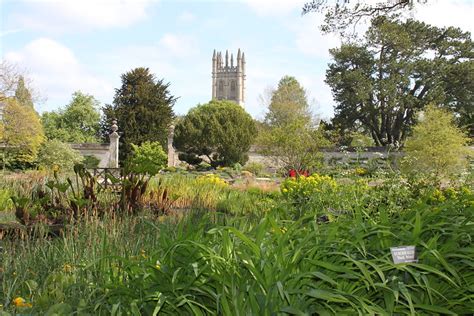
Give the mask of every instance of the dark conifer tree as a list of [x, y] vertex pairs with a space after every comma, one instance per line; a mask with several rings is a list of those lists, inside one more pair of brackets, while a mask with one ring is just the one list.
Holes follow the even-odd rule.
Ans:
[[131, 152], [131, 144], [141, 145], [144, 141], [159, 141], [166, 150], [168, 128], [174, 117], [173, 109], [172, 108], [177, 98], [172, 95], [169, 90], [170, 83], [165, 83], [163, 79], [157, 80], [154, 75], [150, 73], [149, 69], [140, 67], [132, 70], [126, 73], [121, 76], [122, 84], [120, 88], [116, 89], [114, 100], [112, 105], [106, 105], [103, 109], [104, 117], [101, 123], [101, 132], [103, 136], [108, 135], [108, 129], [112, 120], [117, 119], [121, 136], [120, 141], [120, 157], [121, 161], [127, 158]]

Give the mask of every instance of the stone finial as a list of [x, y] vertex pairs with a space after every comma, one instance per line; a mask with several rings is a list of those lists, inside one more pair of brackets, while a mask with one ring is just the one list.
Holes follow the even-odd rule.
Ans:
[[118, 120], [114, 119], [113, 118], [112, 123], [111, 129], [114, 134], [118, 129], [117, 121]]

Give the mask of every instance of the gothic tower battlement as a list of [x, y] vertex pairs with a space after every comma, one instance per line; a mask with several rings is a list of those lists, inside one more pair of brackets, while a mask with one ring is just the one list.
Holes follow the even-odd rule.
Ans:
[[240, 48], [237, 54], [236, 63], [234, 66], [234, 58], [232, 53], [230, 56], [230, 61], [228, 51], [226, 51], [224, 59], [221, 52], [217, 52], [214, 49], [212, 60], [212, 99], [223, 100], [231, 100], [243, 106], [245, 99], [245, 54], [240, 52]]

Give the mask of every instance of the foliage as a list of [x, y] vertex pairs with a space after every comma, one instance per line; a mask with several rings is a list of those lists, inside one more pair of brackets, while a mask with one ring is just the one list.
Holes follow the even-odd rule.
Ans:
[[25, 85], [25, 81], [23, 76], [19, 76], [18, 82], [17, 85], [15, 92], [15, 97], [18, 102], [22, 105], [27, 106], [31, 108], [34, 108], [32, 97], [30, 92], [26, 86]]
[[36, 158], [40, 146], [44, 138], [43, 134], [43, 130], [38, 116], [34, 109], [30, 107], [20, 105], [15, 99], [11, 98], [4, 101], [5, 105], [3, 112], [0, 131], [2, 137], [0, 140], [5, 146], [3, 150], [3, 166], [4, 170], [7, 165], [11, 168], [23, 168], [32, 165]]
[[258, 147], [258, 151], [262, 154], [271, 158], [277, 166], [282, 167], [287, 170], [292, 169], [298, 170], [313, 169], [320, 163], [322, 156], [319, 151], [320, 147], [328, 144], [321, 131], [313, 126], [312, 116], [305, 91], [294, 77], [285, 76], [280, 81], [277, 89], [272, 92], [271, 102], [263, 123], [260, 127], [259, 136], [257, 140]]
[[94, 143], [98, 141], [97, 135], [99, 126], [100, 114], [98, 109], [99, 103], [93, 96], [78, 91], [73, 93], [72, 99], [66, 107], [57, 111], [48, 112], [44, 112], [42, 116], [42, 121], [47, 139], [51, 140], [55, 139], [63, 142], [76, 143]]
[[104, 116], [102, 123], [101, 131], [103, 136], [108, 134], [110, 124], [113, 119], [117, 120], [121, 135], [120, 140], [120, 158], [123, 162], [133, 151], [131, 144], [141, 145], [145, 141], [153, 142], [157, 141], [161, 144], [167, 144], [168, 127], [171, 125], [174, 115], [172, 108], [177, 99], [169, 91], [170, 84], [164, 82], [164, 79], [157, 80], [155, 75], [151, 74], [149, 68], [136, 68], [122, 75], [121, 78], [122, 84], [116, 91], [112, 105], [107, 105], [103, 108]]
[[273, 160], [274, 164], [287, 170], [293, 169], [298, 170], [313, 170], [318, 168], [322, 161], [323, 156], [320, 151], [321, 147], [329, 145], [329, 141], [324, 136], [320, 130], [308, 127], [303, 121], [294, 121], [279, 127], [266, 127], [259, 132], [258, 143], [258, 148], [259, 152]]
[[257, 176], [261, 174], [264, 171], [265, 167], [263, 164], [256, 162], [249, 162], [251, 163], [247, 163], [243, 168], [244, 171], [248, 171]]
[[250, 146], [256, 135], [256, 129], [254, 121], [251, 117], [242, 107], [235, 103], [230, 101], [221, 101], [213, 100], [208, 103], [192, 108], [184, 118], [177, 123], [175, 128], [174, 145], [177, 150], [180, 151], [180, 159], [194, 165], [199, 164], [202, 160], [201, 156], [205, 156], [213, 167], [224, 166], [230, 166], [236, 163], [244, 164], [248, 158], [246, 154], [250, 148]]
[[[18, 307], [13, 306], [12, 301], [19, 296], [33, 306], [22, 308], [21, 313], [44, 314], [49, 312], [104, 315], [117, 314], [196, 314], [225, 315], [316, 314], [336, 315], [357, 313], [362, 315], [381, 314], [469, 314], [474, 307], [470, 291], [474, 283], [472, 248], [473, 226], [472, 193], [459, 191], [456, 196], [434, 204], [422, 200], [401, 212], [390, 215], [382, 210], [378, 219], [365, 215], [362, 208], [327, 222], [315, 221], [315, 213], [310, 212], [296, 221], [285, 214], [286, 205], [267, 204], [265, 216], [246, 217], [193, 210], [181, 217], [150, 217], [146, 212], [141, 216], [92, 218], [64, 231], [62, 238], [52, 239], [43, 238], [6, 241], [2, 265], [4, 282], [0, 290], [0, 297], [7, 312], [18, 313]], [[415, 245], [419, 262], [394, 265], [388, 248], [400, 245]], [[233, 192], [222, 200], [244, 200], [255, 194]]]
[[206, 174], [206, 175], [198, 177], [196, 180], [197, 184], [203, 185], [202, 184], [206, 185], [207, 184], [215, 186], [224, 186], [224, 187], [228, 185], [227, 182], [218, 176], [214, 174]]
[[56, 168], [66, 171], [72, 171], [75, 164], [82, 162], [83, 158], [78, 151], [72, 149], [69, 145], [58, 140], [55, 139], [46, 141], [41, 147], [38, 156], [38, 162], [41, 168], [48, 170], [52, 170]]
[[467, 148], [468, 138], [463, 131], [455, 126], [453, 115], [445, 110], [430, 105], [421, 113], [420, 121], [413, 127], [413, 133], [407, 140], [404, 148], [405, 154], [403, 164], [404, 170], [424, 174], [428, 176], [433, 175], [438, 179], [450, 177], [462, 171], [467, 167], [469, 151]]
[[331, 86], [336, 103], [334, 125], [340, 127], [343, 133], [354, 131], [363, 131], [369, 133], [377, 146], [394, 145], [401, 144], [406, 138], [411, 127], [415, 122], [415, 112], [430, 103], [444, 104], [456, 113], [459, 118], [459, 124], [464, 125], [472, 124], [474, 87], [474, 62], [471, 53], [474, 46], [469, 33], [453, 27], [440, 28], [409, 19], [405, 23], [381, 17], [373, 20], [363, 40], [353, 43], [348, 43], [330, 51], [334, 61], [329, 66], [326, 76], [326, 82]]
[[309, 106], [306, 92], [304, 89], [294, 77], [289, 76], [285, 76], [279, 81], [277, 89], [272, 91], [271, 100], [264, 121], [267, 126], [277, 127], [287, 125], [297, 120], [302, 121], [306, 124], [311, 124], [312, 116]]
[[333, 191], [337, 189], [337, 182], [333, 179], [331, 177], [317, 174], [312, 175], [307, 177], [303, 176], [296, 178], [287, 178], [281, 185], [281, 190], [284, 197], [291, 200], [296, 203], [300, 203], [311, 196], [317, 194], [326, 193], [329, 191]]
[[85, 155], [82, 162], [84, 165], [86, 169], [91, 169], [96, 168], [98, 167], [100, 163], [100, 159], [92, 155]]
[[[404, 11], [412, 10], [415, 4], [415, 0], [403, 0], [391, 1], [381, 0], [374, 2], [359, 1], [339, 0], [332, 1], [324, 0], [313, 0], [304, 4], [303, 9], [303, 14], [307, 14], [313, 12], [324, 14], [324, 23], [320, 27], [324, 33], [338, 33], [345, 37], [351, 37], [355, 35], [355, 31], [357, 24], [368, 19], [383, 16], [388, 16], [398, 14]], [[427, 0], [416, 0], [418, 5], [427, 2]]]
[[0, 62], [0, 102], [2, 102], [13, 97], [22, 105], [33, 107], [33, 102], [41, 99], [39, 93], [32, 87], [31, 80], [27, 75], [28, 74], [16, 64], [2, 59]]
[[131, 144], [133, 152], [129, 160], [128, 160], [130, 171], [140, 174], [147, 174], [151, 176], [155, 175], [161, 170], [165, 168], [167, 164], [167, 156], [159, 142], [153, 142], [145, 141], [140, 146], [133, 144]]
[[8, 189], [4, 189], [0, 188], [0, 212], [4, 212], [10, 210], [11, 206], [11, 199], [10, 201], [11, 191]]

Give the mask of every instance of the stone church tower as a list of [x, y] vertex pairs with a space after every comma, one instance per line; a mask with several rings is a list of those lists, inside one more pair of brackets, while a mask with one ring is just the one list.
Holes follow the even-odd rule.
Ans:
[[237, 54], [236, 63], [234, 66], [234, 58], [232, 53], [229, 60], [229, 54], [227, 50], [224, 59], [221, 52], [214, 51], [212, 59], [212, 99], [223, 100], [231, 100], [243, 106], [245, 99], [245, 54], [240, 52], [240, 48]]

